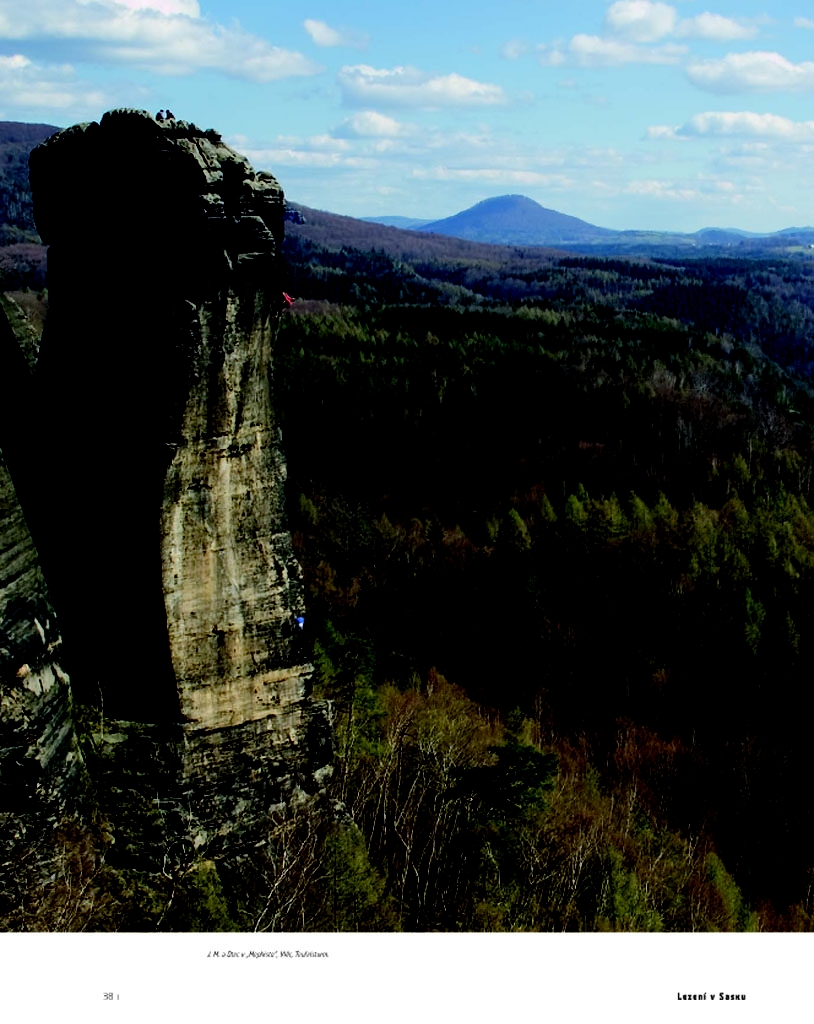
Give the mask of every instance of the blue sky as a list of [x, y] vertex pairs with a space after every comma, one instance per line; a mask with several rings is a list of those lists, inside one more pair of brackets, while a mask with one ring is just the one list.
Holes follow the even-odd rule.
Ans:
[[569, 4], [544, 0], [433, 0], [371, 5], [353, 0], [291, 4], [214, 0], [0, 0], [0, 119], [68, 124], [93, 119], [114, 106], [165, 107], [203, 127], [215, 127], [259, 168], [273, 171], [293, 201], [353, 216], [392, 214], [444, 217], [489, 196], [519, 192], [557, 210], [609, 227], [691, 231], [714, 224], [764, 232], [814, 221], [814, 6], [796, 2], [741, 0], [577, 0]]

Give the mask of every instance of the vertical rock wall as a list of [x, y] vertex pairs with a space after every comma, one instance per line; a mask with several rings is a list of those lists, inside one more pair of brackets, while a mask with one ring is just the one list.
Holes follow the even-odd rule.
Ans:
[[37, 227], [49, 248], [49, 313], [35, 376], [39, 415], [31, 429], [43, 466], [32, 526], [65, 635], [72, 679], [86, 700], [101, 695], [108, 717], [177, 726], [182, 753], [178, 797], [190, 831], [201, 837], [231, 830], [238, 819], [255, 820], [299, 786], [316, 787], [331, 755], [326, 712], [308, 696], [311, 673], [295, 618], [303, 611], [299, 573], [284, 520], [284, 464], [271, 393], [272, 347], [281, 300], [282, 191], [271, 175], [258, 174], [215, 133], [181, 121], [158, 122], [142, 111], [115, 111], [94, 122], [57, 134], [33, 152], [30, 163]]

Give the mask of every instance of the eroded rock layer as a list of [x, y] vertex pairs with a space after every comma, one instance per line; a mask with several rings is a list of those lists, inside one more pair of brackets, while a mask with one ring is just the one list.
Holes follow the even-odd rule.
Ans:
[[83, 803], [87, 782], [72, 718], [69, 682], [59, 660], [61, 639], [32, 538], [4, 461], [0, 455], [0, 880], [0, 904], [9, 892], [8, 879], [24, 861], [28, 872], [36, 873], [37, 861], [33, 865], [28, 854], [40, 847], [49, 848], [49, 832], [64, 814], [77, 810]]

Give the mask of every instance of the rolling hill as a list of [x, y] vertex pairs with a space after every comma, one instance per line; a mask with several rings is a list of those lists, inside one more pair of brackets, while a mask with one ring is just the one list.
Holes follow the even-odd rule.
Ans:
[[451, 217], [431, 222], [418, 227], [419, 231], [496, 244], [565, 246], [575, 243], [593, 243], [614, 235], [613, 231], [590, 224], [580, 219], [549, 209], [522, 195], [507, 195], [483, 200], [474, 206]]
[[361, 218], [366, 222], [382, 224], [382, 225], [400, 228], [407, 230], [416, 230], [431, 222], [426, 218], [422, 219], [402, 216], [380, 216], [378, 217], [369, 217]]

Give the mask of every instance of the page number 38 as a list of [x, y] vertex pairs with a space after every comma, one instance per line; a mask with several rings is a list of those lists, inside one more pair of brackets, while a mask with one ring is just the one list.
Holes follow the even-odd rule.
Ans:
[[120, 996], [118, 993], [108, 992], [104, 992], [103, 997], [105, 1001], [110, 1001], [119, 1000]]

